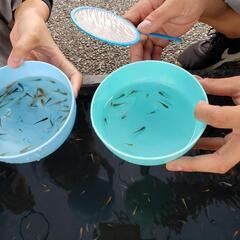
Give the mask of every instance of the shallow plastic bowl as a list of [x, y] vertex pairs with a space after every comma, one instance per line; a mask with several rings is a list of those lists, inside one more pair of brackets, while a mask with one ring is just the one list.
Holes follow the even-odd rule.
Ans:
[[7, 66], [0, 68], [0, 161], [10, 163], [23, 163], [40, 160], [53, 152], [62, 145], [71, 132], [76, 116], [76, 105], [73, 91], [69, 80], [65, 74], [57, 68], [44, 62], [29, 61], [24, 63], [20, 68], [12, 69]]
[[115, 71], [106, 78], [100, 85], [93, 98], [91, 106], [91, 119], [94, 130], [105, 146], [109, 149], [117, 156], [131, 163], [148, 166], [156, 165], [160, 165], [176, 159], [188, 152], [194, 145], [200, 137], [206, 128], [205, 124], [197, 120], [194, 115], [194, 109], [200, 100], [208, 102], [208, 100], [205, 92], [195, 77], [178, 66], [169, 63], [157, 61], [143, 61], [124, 66]]

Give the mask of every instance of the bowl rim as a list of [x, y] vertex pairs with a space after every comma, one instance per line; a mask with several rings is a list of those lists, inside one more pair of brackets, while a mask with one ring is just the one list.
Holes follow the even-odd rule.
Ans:
[[155, 63], [172, 66], [186, 73], [197, 84], [205, 99], [203, 100], [207, 103], [209, 103], [207, 95], [201, 84], [199, 82], [193, 75], [184, 69], [174, 64], [167, 62], [163, 61], [151, 60], [144, 60], [146, 61], [141, 61], [128, 64], [121, 67], [117, 69], [108, 75], [102, 82], [97, 89], [92, 99], [91, 105], [90, 114], [92, 125], [97, 135], [104, 144], [110, 149], [120, 156], [123, 156], [132, 159], [130, 162], [134, 163], [136, 159], [137, 160], [146, 161], [144, 160], [151, 161], [158, 161], [163, 160], [169, 158], [169, 159], [179, 155], [183, 154], [189, 150], [199, 139], [205, 130], [206, 129], [206, 125], [204, 122], [200, 122], [201, 126], [201, 130], [200, 131], [196, 136], [195, 138], [192, 137], [189, 141], [184, 147], [177, 151], [173, 153], [160, 156], [156, 157], [143, 157], [131, 154], [126, 153], [120, 150], [108, 143], [108, 142], [99, 132], [97, 127], [95, 123], [93, 109], [94, 111], [94, 102], [96, 102], [96, 98], [99, 93], [106, 83], [113, 75], [122, 70], [132, 66], [134, 65], [149, 64]]
[[[66, 74], [61, 70], [55, 66], [51, 64], [41, 61], [35, 61], [32, 60], [28, 61], [24, 61], [24, 62], [19, 68], [27, 66], [26, 67], [33, 65], [44, 65], [48, 67], [53, 69], [61, 74], [65, 79], [67, 83], [70, 88], [71, 98], [71, 104], [70, 111], [66, 120], [64, 123], [55, 134], [44, 143], [35, 148], [25, 153], [13, 155], [5, 156], [1, 156], [0, 159], [2, 161], [8, 160], [9, 161], [19, 158], [27, 157], [29, 155], [33, 155], [34, 153], [39, 151], [46, 147], [48, 145], [52, 143], [55, 139], [60, 136], [68, 123], [74, 112], [75, 100], [73, 89], [70, 81]], [[12, 68], [7, 65], [0, 68], [0, 71], [6, 69], [12, 70]]]

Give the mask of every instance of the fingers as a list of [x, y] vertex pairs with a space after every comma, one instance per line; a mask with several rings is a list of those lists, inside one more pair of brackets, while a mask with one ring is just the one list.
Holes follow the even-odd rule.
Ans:
[[240, 157], [240, 136], [239, 134], [232, 137], [230, 141], [229, 141], [222, 147], [218, 151], [213, 154], [202, 155], [195, 157], [184, 157], [182, 158], [167, 164], [166, 167], [169, 171], [174, 171], [197, 172], [201, 172], [218, 173], [223, 174], [227, 172], [234, 166], [239, 163]]
[[8, 59], [8, 65], [14, 68], [19, 67], [31, 52], [31, 51], [35, 49], [38, 44], [38, 37], [37, 37], [32, 34], [27, 34], [29, 35], [25, 35], [16, 42], [13, 46], [12, 50]]
[[221, 147], [226, 143], [226, 140], [225, 139], [220, 137], [215, 137], [217, 138], [201, 138], [194, 147], [194, 149], [209, 150], [217, 150]]
[[153, 47], [154, 47], [152, 42], [149, 38], [144, 45], [144, 52], [143, 56], [144, 60], [150, 60], [152, 59], [152, 55]]
[[69, 62], [57, 46], [55, 45], [56, 46], [52, 48], [54, 49], [51, 53], [51, 54], [53, 57], [51, 59], [51, 63], [58, 67], [60, 69], [67, 75], [71, 82], [73, 89], [75, 97], [79, 96], [78, 95], [79, 90], [81, 86], [83, 78], [82, 75], [75, 67], [71, 62]]
[[232, 96], [236, 94], [236, 92], [238, 92], [240, 88], [240, 76], [236, 76], [238, 77], [225, 78], [221, 78], [217, 79], [209, 78], [201, 79], [203, 78], [198, 78], [199, 82], [200, 82], [207, 93], [212, 95], [225, 96]]
[[164, 1], [162, 5], [155, 10], [151, 12], [148, 16], [145, 17], [144, 21], [139, 24], [138, 27], [139, 31], [146, 34], [157, 32], [157, 30], [163, 26], [163, 24], [170, 20], [172, 18], [176, 16], [176, 12], [177, 8], [176, 7], [176, 3], [174, 6], [171, 2], [167, 1]]
[[130, 60], [131, 62], [142, 61], [144, 58], [144, 47], [143, 42], [141, 42], [131, 47], [130, 52]]
[[239, 128], [240, 126], [240, 106], [225, 106], [223, 107], [210, 105], [204, 102], [200, 102], [197, 106], [195, 110], [195, 114], [198, 120], [203, 121], [203, 122], [216, 128], [228, 128], [226, 129]]

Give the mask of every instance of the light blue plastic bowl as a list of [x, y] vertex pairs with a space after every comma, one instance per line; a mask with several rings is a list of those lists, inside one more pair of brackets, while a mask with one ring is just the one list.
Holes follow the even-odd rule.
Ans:
[[175, 65], [169, 63], [158, 61], [144, 61], [127, 65], [118, 69], [108, 76], [100, 85], [94, 95], [91, 106], [91, 119], [94, 130], [105, 146], [117, 156], [122, 159], [134, 164], [147, 166], [160, 165], [176, 159], [182, 156], [190, 150], [198, 140], [204, 131], [206, 127], [204, 123], [197, 120], [194, 115], [194, 110], [198, 102], [202, 100], [208, 102], [207, 95], [195, 77], [183, 69]]
[[[74, 94], [69, 80], [65, 74], [57, 68], [47, 63], [36, 61], [27, 61], [20, 68], [14, 69], [7, 66], [0, 68], [0, 118], [1, 122], [0, 127], [0, 161], [10, 163], [25, 163], [39, 160], [47, 156], [55, 151], [62, 145], [69, 135], [74, 125], [76, 114], [76, 104]], [[4, 96], [1, 95], [7, 92]]]

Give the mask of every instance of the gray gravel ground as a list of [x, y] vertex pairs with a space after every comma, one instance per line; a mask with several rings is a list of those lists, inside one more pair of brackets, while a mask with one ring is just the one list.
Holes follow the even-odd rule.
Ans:
[[[135, 0], [57, 0], [55, 2], [53, 11], [50, 19], [49, 24], [53, 37], [69, 60], [73, 62], [82, 73], [87, 74], [104, 74], [109, 73], [121, 66], [129, 62], [129, 55], [128, 48], [115, 47], [96, 41], [81, 33], [72, 23], [70, 19], [70, 11], [74, 8], [80, 6], [94, 6], [101, 7], [115, 11], [122, 14], [137, 1]], [[183, 38], [184, 39], [183, 43], [178, 45], [172, 44], [169, 45], [164, 52], [162, 58], [163, 60], [175, 63], [177, 57], [187, 46], [196, 41], [203, 39], [205, 39], [209, 28], [203, 24], [197, 24], [194, 28], [187, 33]]]

